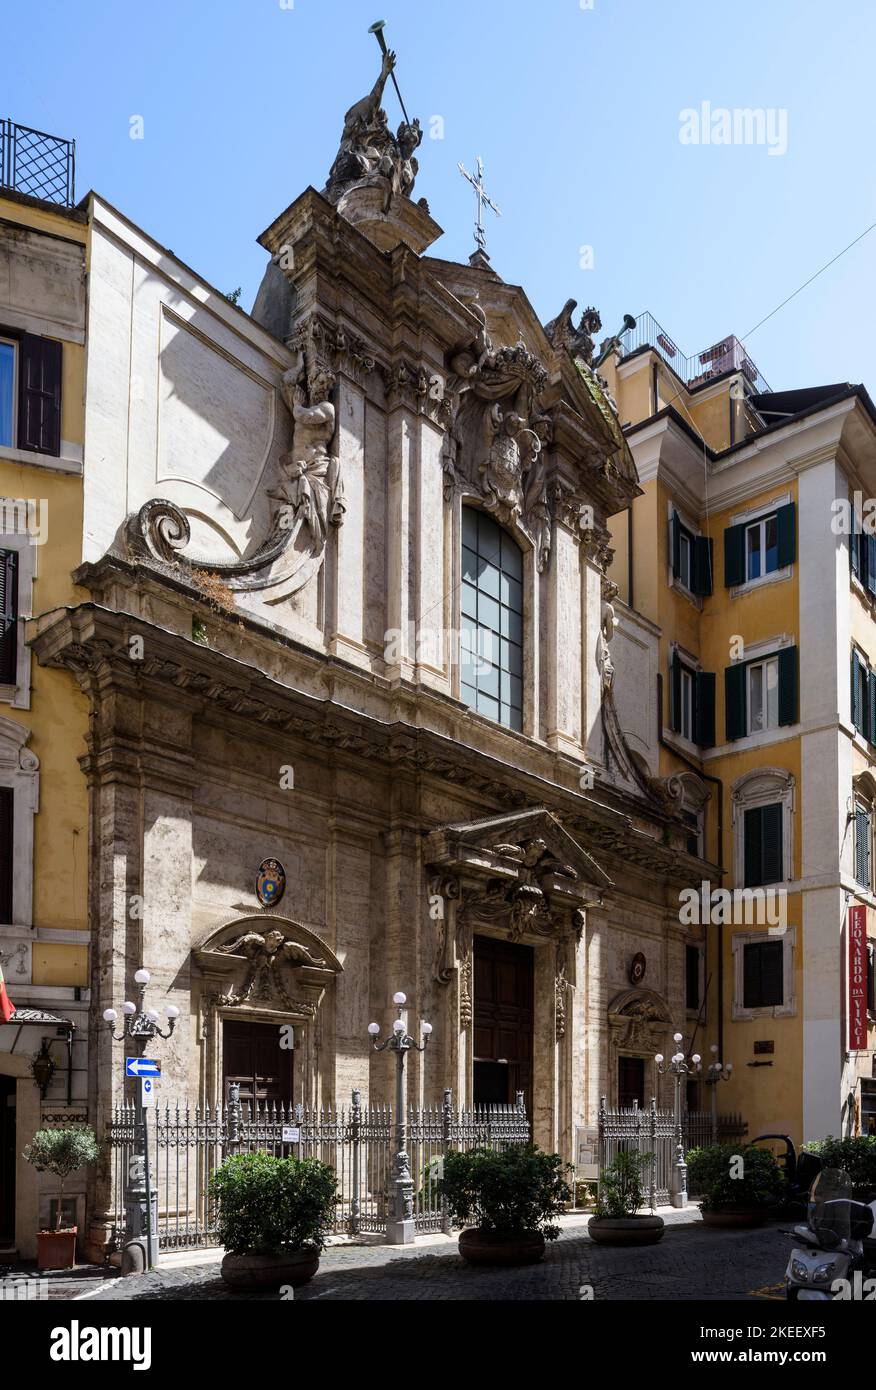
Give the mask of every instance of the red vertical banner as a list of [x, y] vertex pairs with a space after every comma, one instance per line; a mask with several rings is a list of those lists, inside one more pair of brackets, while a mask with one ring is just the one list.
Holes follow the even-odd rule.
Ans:
[[849, 909], [848, 1012], [848, 1047], [851, 1052], [866, 1050], [867, 1045], [867, 952], [866, 907], [854, 906]]

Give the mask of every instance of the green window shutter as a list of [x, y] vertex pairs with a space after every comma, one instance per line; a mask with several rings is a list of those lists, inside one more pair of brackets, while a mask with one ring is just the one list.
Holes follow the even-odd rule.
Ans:
[[724, 529], [724, 582], [726, 588], [742, 584], [745, 580], [745, 525], [738, 525]]
[[871, 824], [870, 816], [863, 808], [857, 807], [855, 814], [855, 877], [858, 884], [865, 887], [870, 888], [870, 846]]
[[860, 663], [857, 651], [853, 649], [851, 664], [851, 721], [855, 729], [861, 730], [862, 726], [861, 691], [861, 684], [859, 672]]
[[17, 577], [18, 554], [13, 551], [0, 551], [0, 683], [8, 685], [16, 685], [17, 675], [18, 610]]
[[673, 652], [670, 663], [670, 728], [677, 733], [681, 731], [681, 663], [676, 652]]
[[780, 882], [783, 878], [782, 827], [783, 806], [779, 803], [762, 807], [761, 825], [762, 849], [762, 882], [766, 884]]
[[798, 719], [799, 688], [798, 667], [798, 650], [795, 646], [783, 649], [778, 654], [778, 672], [779, 684], [778, 707], [778, 722], [780, 726], [795, 724]]
[[783, 1004], [783, 944], [777, 940], [751, 943], [744, 947], [743, 966], [743, 1006], [748, 1008], [769, 1007]]
[[759, 885], [763, 882], [761, 848], [761, 832], [762, 808], [755, 808], [746, 811], [744, 817], [744, 883], [746, 887]]
[[692, 539], [692, 592], [697, 595], [710, 595], [713, 591], [713, 543], [710, 537], [697, 536]]
[[715, 700], [716, 678], [714, 673], [704, 672], [696, 672], [694, 679], [694, 740], [700, 747], [707, 748], [713, 747], [715, 743]]
[[876, 745], [876, 673], [871, 671], [867, 673], [868, 689], [868, 714], [866, 732], [866, 737], [871, 744]]
[[673, 578], [679, 579], [681, 574], [680, 555], [680, 542], [681, 524], [677, 512], [673, 511], [671, 521], [671, 567]]
[[861, 548], [866, 551], [866, 561], [864, 579], [865, 586], [871, 597], [876, 597], [876, 536], [868, 534], [861, 537]]
[[11, 788], [0, 788], [0, 920], [8, 923], [13, 921], [13, 854], [14, 848], [13, 831], [14, 809], [14, 793]]
[[779, 569], [789, 565], [796, 559], [796, 508], [794, 502], [778, 509], [776, 516], [777, 524], [777, 562]]
[[[860, 549], [861, 535], [857, 530], [853, 529], [849, 542], [850, 566], [852, 574], [856, 576], [860, 576]], [[857, 526], [858, 523], [856, 515], [853, 519], [853, 526]]]
[[62, 361], [62, 347], [60, 341], [25, 333], [21, 337], [18, 442], [18, 448], [60, 456], [60, 441]]
[[727, 741], [733, 741], [746, 736], [746, 693], [745, 689], [746, 671], [746, 663], [738, 663], [725, 668], [725, 729]]

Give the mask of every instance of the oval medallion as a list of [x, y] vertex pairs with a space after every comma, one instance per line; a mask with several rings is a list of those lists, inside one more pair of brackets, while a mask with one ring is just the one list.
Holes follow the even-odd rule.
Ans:
[[286, 874], [282, 865], [277, 859], [269, 858], [261, 862], [256, 881], [256, 891], [259, 902], [264, 906], [269, 907], [275, 905], [282, 899], [286, 884]]

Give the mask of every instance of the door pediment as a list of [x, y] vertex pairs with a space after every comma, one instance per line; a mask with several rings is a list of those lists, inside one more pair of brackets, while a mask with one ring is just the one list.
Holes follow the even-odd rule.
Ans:
[[548, 896], [554, 896], [571, 907], [582, 907], [600, 902], [603, 892], [613, 886], [610, 876], [547, 808], [536, 808], [473, 821], [449, 824], [429, 834], [426, 844], [426, 859], [436, 870], [451, 871], [462, 877], [502, 880], [509, 886], [535, 885]]
[[344, 969], [332, 950], [315, 932], [299, 923], [276, 914], [258, 913], [234, 918], [214, 928], [193, 947], [193, 955], [201, 971], [216, 987], [210, 997], [213, 1007], [241, 1009], [248, 1014], [264, 1014], [287, 1017], [313, 1018], [329, 982]]

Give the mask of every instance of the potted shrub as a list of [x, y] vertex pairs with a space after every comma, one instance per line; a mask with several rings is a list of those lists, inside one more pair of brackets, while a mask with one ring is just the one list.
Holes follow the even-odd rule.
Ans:
[[75, 1266], [77, 1226], [62, 1227], [64, 1186], [67, 1177], [98, 1158], [99, 1149], [94, 1132], [90, 1126], [79, 1126], [71, 1128], [52, 1128], [38, 1130], [23, 1152], [23, 1157], [39, 1171], [51, 1172], [59, 1181], [56, 1224], [54, 1230], [38, 1230], [38, 1269], [43, 1270], [67, 1269]]
[[664, 1223], [660, 1216], [639, 1213], [646, 1201], [642, 1170], [654, 1159], [653, 1153], [641, 1154], [621, 1150], [609, 1166], [601, 1171], [595, 1214], [588, 1222], [588, 1231], [595, 1242], [616, 1245], [642, 1245], [655, 1243], [663, 1237]]
[[222, 1278], [233, 1287], [264, 1288], [286, 1284], [295, 1286], [308, 1282], [316, 1273], [337, 1200], [336, 1176], [333, 1169], [316, 1159], [277, 1158], [262, 1151], [231, 1156], [209, 1177], [209, 1197], [216, 1205], [215, 1228], [225, 1252], [221, 1267]]
[[774, 1155], [768, 1150], [752, 1145], [739, 1148], [731, 1145], [714, 1145], [691, 1150], [687, 1156], [688, 1184], [691, 1191], [701, 1195], [700, 1207], [705, 1225], [739, 1227], [759, 1225], [765, 1221], [771, 1208], [777, 1206], [783, 1196], [784, 1181], [780, 1167]]
[[440, 1193], [454, 1225], [464, 1227], [459, 1238], [459, 1253], [468, 1263], [510, 1265], [533, 1263], [543, 1258], [546, 1240], [556, 1239], [560, 1231], [553, 1219], [562, 1212], [572, 1195], [564, 1177], [571, 1165], [564, 1165], [559, 1155], [544, 1153], [532, 1144], [509, 1144], [500, 1151], [482, 1147], [463, 1152], [451, 1152], [445, 1157]]
[[847, 1172], [851, 1179], [854, 1197], [867, 1203], [876, 1198], [876, 1135], [863, 1135], [840, 1139], [829, 1136], [822, 1141], [808, 1142], [803, 1146], [803, 1151], [815, 1154], [821, 1159], [823, 1167], [841, 1169]]

